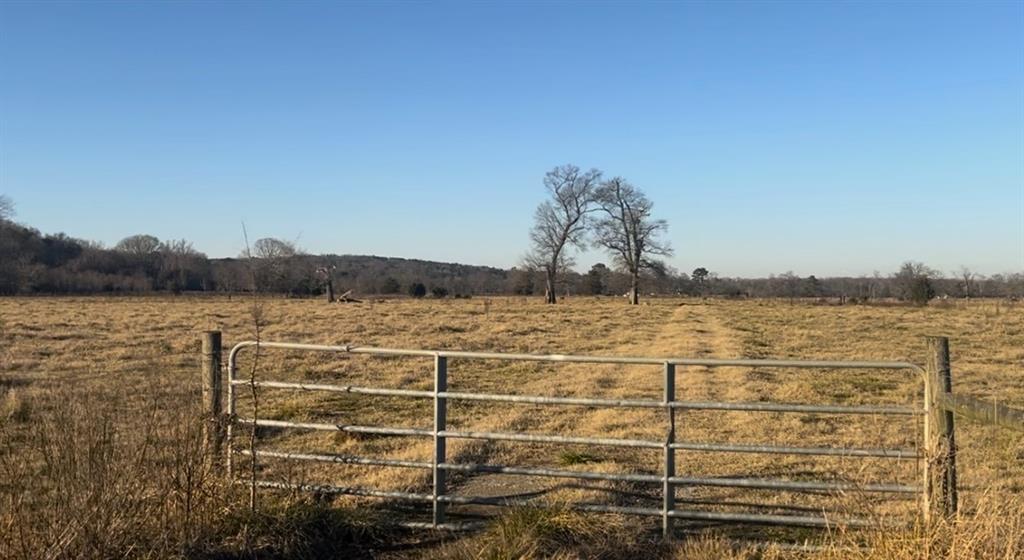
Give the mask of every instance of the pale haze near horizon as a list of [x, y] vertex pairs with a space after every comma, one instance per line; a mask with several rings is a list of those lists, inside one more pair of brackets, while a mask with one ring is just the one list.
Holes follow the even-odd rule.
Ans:
[[[14, 198], [21, 223], [108, 244], [135, 233], [190, 240], [211, 257], [236, 256], [243, 247], [242, 222], [251, 236], [292, 239], [312, 253], [369, 254], [510, 267], [526, 252], [534, 207], [545, 198], [541, 178], [552, 166], [569, 163], [624, 177], [648, 193], [677, 253], [668, 263], [685, 273], [700, 265], [724, 276], [762, 276], [791, 270], [801, 275], [835, 276], [893, 272], [904, 260], [917, 260], [948, 273], [963, 265], [986, 274], [1024, 271], [1024, 2], [865, 4], [756, 3], [656, 5], [292, 4], [9, 3], [0, 4], [0, 192]], [[578, 256], [578, 270], [610, 259], [592, 248]]]

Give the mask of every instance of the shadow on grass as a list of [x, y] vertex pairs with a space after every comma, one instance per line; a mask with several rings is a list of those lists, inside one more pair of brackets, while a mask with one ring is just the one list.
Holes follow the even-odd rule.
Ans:
[[221, 523], [183, 553], [186, 558], [209, 560], [249, 559], [254, 558], [271, 559], [372, 558], [378, 549], [388, 547], [394, 538], [397, 528], [388, 523], [382, 512], [367, 509], [341, 508], [326, 503], [303, 502], [252, 513], [247, 511], [227, 513]]

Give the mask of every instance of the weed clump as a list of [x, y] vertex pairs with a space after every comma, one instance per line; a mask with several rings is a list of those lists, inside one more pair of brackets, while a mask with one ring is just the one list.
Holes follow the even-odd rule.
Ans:
[[568, 466], [600, 462], [600, 458], [594, 455], [583, 452], [569, 451], [560, 452], [558, 459], [560, 465]]
[[601, 558], [606, 559], [629, 558], [641, 553], [644, 548], [624, 518], [578, 513], [565, 508], [542, 509], [537, 507], [521, 507], [510, 510], [496, 520], [481, 533], [450, 544], [438, 552], [438, 557], [450, 560], [561, 558]]
[[31, 403], [20, 391], [12, 388], [6, 392], [0, 405], [0, 418], [17, 423], [24, 423], [29, 421], [31, 417]]

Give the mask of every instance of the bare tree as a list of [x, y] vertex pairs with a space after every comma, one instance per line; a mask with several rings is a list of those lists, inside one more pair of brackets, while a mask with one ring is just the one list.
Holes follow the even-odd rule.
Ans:
[[220, 262], [213, 266], [211, 271], [211, 275], [217, 290], [226, 292], [230, 301], [234, 292], [245, 287], [247, 283], [246, 280], [247, 268], [246, 261], [237, 261], [228, 259]]
[[297, 255], [299, 251], [295, 243], [274, 238], [260, 238], [254, 244], [251, 253], [251, 257], [270, 259], [289, 257]]
[[794, 304], [796, 298], [800, 295], [801, 281], [800, 277], [795, 274], [790, 270], [778, 276], [777, 279], [780, 285], [781, 294], [788, 297], [790, 305]]
[[333, 277], [336, 266], [330, 263], [326, 263], [317, 267], [316, 271], [322, 280], [326, 293], [326, 301], [332, 304], [335, 300], [333, 281]]
[[[263, 328], [266, 323], [263, 302], [260, 297], [261, 287], [255, 259], [249, 243], [246, 226], [243, 221], [242, 228], [245, 247], [241, 255], [248, 262], [252, 281], [252, 300], [251, 315], [254, 327], [255, 349], [248, 383], [252, 405], [252, 417], [254, 423], [258, 420], [260, 409], [259, 393], [257, 389], [257, 376], [261, 353], [261, 341]], [[258, 468], [256, 443], [258, 434], [254, 424], [249, 433], [249, 502], [250, 512], [255, 512], [257, 507], [257, 474]]]
[[289, 266], [289, 262], [294, 261], [293, 257], [301, 254], [301, 250], [292, 242], [274, 238], [261, 238], [243, 250], [239, 257], [249, 261], [256, 281], [262, 290], [289, 293], [293, 291], [300, 282], [299, 276], [304, 276], [304, 272], [292, 262], [293, 266]]
[[608, 278], [611, 272], [605, 264], [601, 263], [596, 263], [591, 268], [586, 277], [588, 289], [591, 295], [602, 295], [606, 293]]
[[931, 280], [939, 275], [936, 271], [919, 262], [907, 261], [901, 267], [899, 271], [892, 276], [899, 298], [920, 305], [926, 305], [936, 294]]
[[879, 297], [879, 291], [884, 285], [884, 281], [879, 271], [875, 270], [869, 282], [869, 298], [873, 301]]
[[160, 242], [156, 251], [160, 254], [160, 278], [174, 293], [189, 289], [189, 276], [196, 276], [196, 269], [207, 264], [206, 256], [195, 249], [192, 243], [184, 239]]
[[568, 252], [568, 246], [584, 247], [588, 215], [593, 209], [594, 194], [602, 173], [595, 169], [585, 172], [573, 165], [564, 165], [553, 169], [545, 175], [544, 184], [551, 198], [541, 203], [535, 213], [535, 223], [530, 234], [532, 244], [531, 253], [525, 258], [527, 265], [544, 271], [546, 281], [545, 288], [545, 301], [549, 304], [556, 303], [556, 285], [559, 274], [574, 264]]
[[162, 243], [157, 237], [146, 234], [137, 234], [123, 238], [113, 247], [113, 251], [120, 254], [125, 265], [129, 269], [136, 275], [145, 277], [150, 289], [164, 289], [163, 269], [165, 260], [161, 254]]
[[8, 221], [15, 215], [15, 206], [13, 201], [9, 196], [0, 194], [0, 222]]
[[114, 250], [136, 256], [140, 256], [149, 255], [158, 251], [161, 247], [161, 242], [157, 237], [146, 234], [137, 234], [125, 238], [121, 240], [115, 245]]
[[697, 284], [699, 293], [702, 297], [706, 297], [706, 288], [709, 272], [705, 267], [699, 267], [694, 269], [691, 275], [691, 278], [695, 284]]
[[965, 266], [961, 266], [959, 270], [956, 274], [961, 280], [961, 288], [966, 299], [970, 298], [972, 294], [972, 289], [978, 276]]
[[611, 253], [616, 263], [631, 276], [631, 285], [629, 296], [630, 304], [639, 304], [639, 276], [642, 270], [662, 270], [665, 264], [651, 257], [658, 256], [672, 256], [672, 251], [668, 243], [658, 240], [659, 235], [668, 229], [667, 221], [652, 219], [653, 204], [644, 193], [619, 176], [603, 183], [595, 192], [595, 201], [604, 214], [594, 223], [595, 246], [603, 247]]
[[170, 240], [160, 243], [158, 250], [163, 253], [185, 256], [195, 256], [203, 254], [195, 249], [193, 243], [184, 239], [177, 240]]

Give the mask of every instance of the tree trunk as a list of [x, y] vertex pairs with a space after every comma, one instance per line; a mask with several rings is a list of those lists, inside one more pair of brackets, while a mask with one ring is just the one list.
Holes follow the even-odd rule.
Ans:
[[326, 282], [326, 292], [327, 302], [332, 303], [335, 301], [332, 278], [328, 275]]
[[629, 303], [632, 305], [638, 305], [639, 301], [638, 274], [637, 272], [633, 272], [631, 279], [631, 287], [629, 295]]
[[544, 272], [546, 272], [545, 304], [554, 304], [557, 302], [555, 290], [555, 284], [554, 271], [549, 269]]

